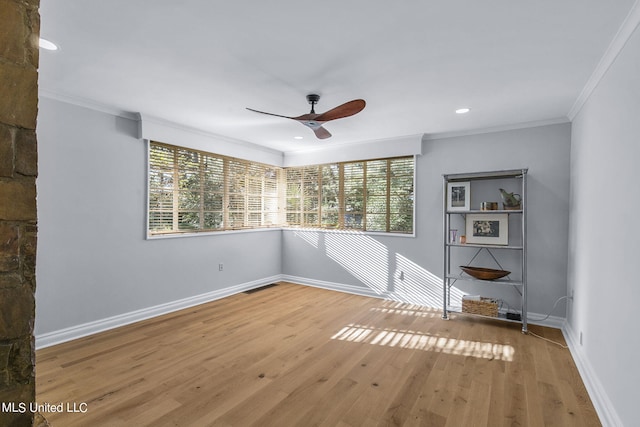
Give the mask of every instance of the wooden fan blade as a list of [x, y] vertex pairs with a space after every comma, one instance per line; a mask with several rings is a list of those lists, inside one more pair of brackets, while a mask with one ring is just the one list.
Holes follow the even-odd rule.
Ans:
[[348, 117], [358, 113], [364, 109], [366, 105], [366, 101], [360, 99], [350, 101], [332, 109], [315, 117], [315, 120], [321, 122], [326, 122], [332, 120]]
[[332, 137], [331, 133], [321, 126], [312, 129], [318, 139], [326, 139]]
[[303, 123], [304, 125], [304, 122], [313, 121], [320, 115], [316, 114], [308, 113], [295, 117], [293, 117], [293, 119]]
[[297, 118], [281, 115], [270, 113], [252, 109], [247, 107], [246, 109], [250, 111], [262, 114], [279, 117], [284, 118], [292, 119], [296, 120]]

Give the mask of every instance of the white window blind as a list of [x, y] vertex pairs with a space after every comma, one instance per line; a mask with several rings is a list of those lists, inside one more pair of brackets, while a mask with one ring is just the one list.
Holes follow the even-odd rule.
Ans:
[[148, 230], [151, 235], [173, 233], [230, 230], [276, 226], [281, 226], [282, 222], [279, 218], [279, 181], [283, 169], [277, 167], [151, 141], [149, 149], [149, 219]]
[[412, 234], [414, 220], [414, 157], [406, 157], [283, 168], [151, 141], [149, 145], [148, 231], [150, 235], [287, 226], [328, 228]]
[[289, 226], [332, 228], [409, 234], [413, 233], [414, 213], [414, 157], [402, 157], [397, 158], [286, 168], [287, 186], [287, 210], [286, 219]]

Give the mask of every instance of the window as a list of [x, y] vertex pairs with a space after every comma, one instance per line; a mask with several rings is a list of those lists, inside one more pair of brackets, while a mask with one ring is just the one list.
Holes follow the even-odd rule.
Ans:
[[409, 234], [413, 233], [414, 189], [414, 157], [397, 158], [309, 166], [286, 169], [287, 188], [286, 193], [286, 219], [289, 226], [332, 228]]
[[279, 180], [282, 173], [281, 168], [155, 142], [151, 142], [149, 150], [149, 211], [148, 230], [151, 235], [192, 232], [228, 230], [280, 226], [279, 213]]
[[149, 146], [148, 233], [154, 235], [286, 226], [313, 227], [413, 234], [414, 157], [407, 157], [284, 168], [272, 166], [152, 141]]

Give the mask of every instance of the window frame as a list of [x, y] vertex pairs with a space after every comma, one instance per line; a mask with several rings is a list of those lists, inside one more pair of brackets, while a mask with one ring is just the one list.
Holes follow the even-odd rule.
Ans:
[[[170, 238], [213, 235], [224, 233], [236, 233], [281, 230], [298, 230], [302, 229], [326, 232], [354, 233], [402, 237], [415, 237], [416, 233], [416, 155], [407, 155], [374, 159], [359, 160], [290, 167], [281, 167], [223, 155], [192, 148], [165, 143], [153, 140], [147, 140], [147, 170], [145, 208], [146, 239]], [[153, 231], [150, 222], [153, 211], [151, 207], [152, 185], [152, 147], [155, 144], [173, 149], [197, 153], [202, 156], [207, 156], [224, 160], [223, 202], [222, 206], [223, 224], [229, 220], [228, 162], [238, 162], [249, 167], [256, 165], [277, 171], [276, 188], [277, 195], [276, 224], [253, 226], [249, 225], [225, 227], [210, 229], [174, 229], [167, 231]], [[386, 207], [386, 231], [376, 230], [367, 230], [365, 226], [361, 228], [353, 227], [345, 227], [346, 213], [345, 201], [349, 196], [345, 194], [344, 165], [373, 162], [383, 160], [388, 162], [397, 159], [408, 159], [411, 158], [412, 183], [411, 228], [410, 232], [398, 231], [390, 231], [389, 223], [392, 215], [389, 208], [389, 188], [387, 184]], [[314, 168], [319, 171], [315, 179], [317, 190], [315, 206], [318, 210], [308, 209], [301, 205], [299, 211], [289, 210], [288, 176], [289, 172], [304, 169], [310, 170]], [[333, 214], [337, 214], [338, 221], [334, 227], [323, 224], [322, 210], [323, 198], [323, 169], [337, 167], [338, 171], [337, 186], [337, 208]], [[288, 222], [289, 215], [297, 213], [302, 219], [307, 215], [315, 214], [319, 220], [314, 223], [306, 221], [303, 226]], [[363, 175], [362, 198], [367, 199], [367, 178], [365, 165]], [[366, 225], [366, 203], [364, 203], [361, 221]], [[180, 189], [171, 188], [175, 204]], [[386, 175], [387, 183], [390, 179], [391, 168], [387, 166]], [[171, 207], [174, 213], [172, 221], [176, 221], [175, 211], [181, 209]], [[265, 194], [263, 190], [260, 196], [264, 206]], [[246, 219], [250, 212], [245, 209], [244, 215], [246, 224]], [[309, 189], [313, 190], [313, 184], [309, 181]], [[251, 196], [245, 193], [245, 201]], [[201, 213], [204, 207], [200, 206]], [[272, 193], [269, 197], [274, 198]]]
[[[415, 219], [416, 169], [416, 155], [351, 161], [337, 162], [286, 168], [287, 190], [285, 195], [288, 208], [290, 196], [288, 190], [291, 186], [288, 179], [290, 170], [301, 170], [300, 177], [300, 188], [304, 189], [304, 174], [310, 168], [316, 168], [317, 184], [318, 190], [316, 196], [311, 195], [317, 198], [317, 211], [308, 212], [304, 209], [305, 199], [299, 201], [298, 205], [303, 207], [296, 212], [302, 220], [298, 223], [287, 223], [286, 229], [304, 229], [360, 232], [370, 234], [408, 236], [415, 236]], [[411, 208], [411, 228], [410, 232], [400, 231], [392, 231], [391, 226], [393, 212], [391, 212], [392, 186], [392, 169], [391, 165], [394, 160], [407, 160], [411, 158], [412, 185]], [[361, 216], [362, 227], [349, 227], [345, 225], [347, 209], [345, 199], [349, 197], [345, 191], [345, 166], [356, 164], [362, 164], [361, 211], [355, 213]], [[324, 222], [323, 204], [324, 168], [338, 166], [338, 219], [337, 226], [333, 227]], [[386, 182], [384, 193], [375, 195], [369, 194], [368, 189], [369, 181], [368, 170], [369, 164], [386, 161], [385, 174], [381, 176]], [[384, 197], [384, 206], [382, 214], [369, 212], [367, 199], [371, 196]], [[379, 215], [384, 216], [385, 230], [373, 229], [368, 229], [367, 214], [372, 216]], [[305, 220], [313, 212], [317, 218], [316, 223], [310, 223]], [[291, 212], [287, 209], [286, 214], [287, 220], [290, 216]], [[300, 190], [301, 198], [305, 197], [304, 190]]]
[[[265, 198], [273, 199], [275, 197], [279, 202], [280, 194], [264, 193], [266, 177], [262, 179], [260, 196], [250, 192], [252, 181], [258, 181], [250, 174], [263, 171], [275, 171], [276, 193], [281, 187], [282, 167], [275, 166], [166, 143], [148, 139], [147, 144], [146, 222], [146, 230], [147, 238], [173, 237], [248, 231], [280, 229], [282, 225], [282, 217], [279, 203], [276, 203], [276, 211], [265, 211]], [[163, 147], [173, 152], [172, 164], [164, 170], [170, 175], [171, 187], [165, 192], [171, 194], [170, 208], [152, 208], [152, 194], [162, 192], [161, 187], [156, 190], [152, 184], [152, 178], [156, 169], [163, 169], [154, 165], [152, 159], [154, 147]], [[205, 193], [207, 189], [204, 183], [203, 160], [207, 158], [222, 161], [221, 176], [217, 182], [221, 189], [222, 200], [220, 210], [205, 210]], [[178, 161], [182, 151], [197, 157], [197, 173], [198, 189], [193, 191], [182, 189], [180, 185], [181, 174], [192, 172], [187, 169], [181, 169]], [[170, 221], [172, 228], [165, 231], [152, 229], [153, 216], [155, 212], [161, 217], [163, 213], [172, 217]], [[180, 214], [194, 213], [198, 211], [199, 228], [180, 228]], [[181, 209], [181, 195], [192, 195], [198, 192], [200, 201], [197, 209]], [[221, 216], [222, 228], [203, 228], [205, 213], [217, 213]], [[244, 179], [240, 174], [236, 177], [229, 171], [231, 167], [244, 168]], [[261, 210], [250, 209], [251, 202], [255, 202], [257, 196], [260, 200]], [[232, 197], [242, 205], [241, 209], [231, 210]], [[266, 224], [265, 217], [275, 215], [276, 219], [275, 224]], [[238, 225], [233, 217], [234, 213], [240, 214], [242, 224]], [[260, 225], [255, 225], [251, 217], [260, 216]], [[238, 185], [234, 187], [231, 181], [235, 179]], [[230, 188], [240, 188], [233, 193]]]

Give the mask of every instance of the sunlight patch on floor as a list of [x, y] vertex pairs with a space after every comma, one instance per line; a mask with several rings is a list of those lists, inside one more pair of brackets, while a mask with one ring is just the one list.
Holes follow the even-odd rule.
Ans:
[[438, 309], [421, 305], [394, 301], [386, 301], [379, 307], [373, 307], [369, 309], [371, 311], [388, 314], [392, 314], [417, 317], [422, 318], [438, 318], [442, 316], [442, 311]]
[[515, 350], [513, 346], [479, 341], [466, 340], [429, 335], [421, 332], [408, 330], [374, 328], [363, 325], [351, 324], [342, 329], [330, 338], [335, 340], [407, 349], [438, 352], [455, 355], [473, 357], [492, 360], [513, 361]]

